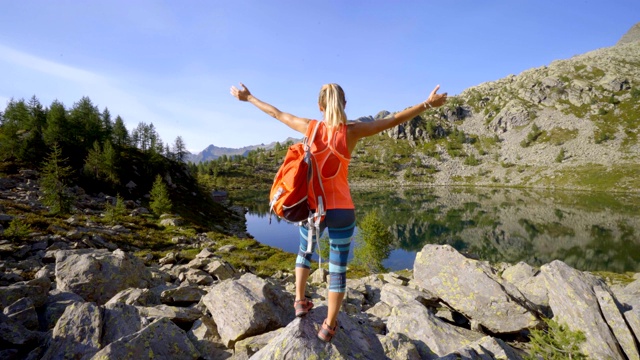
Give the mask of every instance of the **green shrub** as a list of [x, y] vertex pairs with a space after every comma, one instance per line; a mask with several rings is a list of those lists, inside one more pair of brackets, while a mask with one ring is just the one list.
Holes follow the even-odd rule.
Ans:
[[169, 213], [171, 211], [172, 205], [169, 195], [168, 190], [165, 184], [160, 175], [157, 175], [154, 183], [150, 193], [151, 197], [150, 207], [153, 213], [159, 216], [165, 213]]
[[564, 160], [565, 156], [565, 149], [561, 147], [559, 152], [555, 160], [556, 162], [560, 163]]
[[123, 218], [126, 213], [126, 207], [122, 198], [118, 193], [117, 195], [115, 204], [112, 204], [108, 201], [105, 206], [105, 214], [104, 219], [110, 223], [114, 224], [118, 222]]
[[4, 232], [4, 236], [10, 239], [17, 240], [26, 239], [31, 231], [31, 227], [22, 220], [18, 218], [14, 218], [11, 222], [9, 226]]
[[366, 214], [362, 220], [358, 223], [358, 232], [355, 239], [354, 256], [352, 260], [353, 267], [363, 268], [372, 273], [387, 272], [382, 263], [390, 255], [393, 238], [391, 233], [382, 222], [382, 218], [376, 209]]
[[480, 164], [480, 161], [476, 158], [474, 154], [470, 154], [467, 158], [465, 158], [464, 164], [467, 165], [472, 166], [476, 166]]
[[548, 328], [539, 330], [535, 329], [531, 331], [530, 340], [531, 351], [528, 359], [536, 360], [541, 358], [547, 360], [574, 359], [588, 359], [580, 350], [580, 344], [586, 340], [585, 334], [580, 331], [571, 331], [566, 325], [560, 324], [552, 319], [544, 319]]
[[542, 135], [543, 131], [534, 123], [531, 128], [531, 130], [528, 134], [526, 139], [525, 139], [519, 144], [523, 147], [527, 147], [537, 140], [540, 135]]

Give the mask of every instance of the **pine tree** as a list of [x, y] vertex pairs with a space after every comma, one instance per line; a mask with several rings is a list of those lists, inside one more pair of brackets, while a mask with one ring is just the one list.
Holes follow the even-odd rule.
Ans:
[[123, 198], [117, 193], [115, 205], [110, 203], [111, 202], [107, 202], [105, 206], [105, 217], [104, 215], [105, 220], [112, 224], [119, 222], [125, 216], [126, 212], [126, 207]]
[[99, 179], [102, 172], [103, 157], [99, 142], [95, 141], [93, 145], [93, 149], [90, 150], [85, 160], [84, 167], [85, 172], [97, 179]]
[[102, 155], [103, 172], [106, 179], [115, 184], [119, 184], [118, 170], [118, 166], [119, 154], [114, 148], [111, 141], [106, 141], [104, 144]]
[[159, 216], [163, 214], [171, 212], [172, 204], [169, 195], [168, 190], [161, 176], [157, 175], [154, 183], [150, 193], [151, 197], [150, 207], [153, 213]]
[[50, 147], [56, 143], [63, 147], [71, 141], [70, 138], [72, 132], [70, 124], [67, 118], [67, 111], [62, 103], [56, 100], [55, 99], [49, 108], [46, 118], [46, 126], [43, 132], [43, 137], [46, 145]]
[[43, 193], [43, 203], [48, 206], [52, 214], [64, 214], [70, 212], [74, 199], [67, 186], [67, 182], [72, 172], [71, 167], [63, 164], [68, 160], [61, 158], [62, 151], [58, 145], [54, 144], [52, 151], [43, 165], [42, 176], [40, 181], [41, 189]]
[[112, 136], [113, 143], [117, 146], [122, 147], [130, 145], [130, 141], [129, 134], [124, 124], [123, 119], [119, 116], [117, 116], [113, 127]]
[[174, 153], [177, 161], [183, 161], [187, 151], [186, 149], [186, 145], [182, 137], [178, 136], [175, 140], [173, 150], [174, 148]]
[[358, 226], [358, 233], [356, 237], [356, 244], [354, 251], [353, 265], [359, 267], [363, 267], [372, 272], [377, 273], [386, 271], [382, 263], [389, 256], [393, 239], [392, 235], [382, 222], [382, 218], [376, 210], [366, 214]]

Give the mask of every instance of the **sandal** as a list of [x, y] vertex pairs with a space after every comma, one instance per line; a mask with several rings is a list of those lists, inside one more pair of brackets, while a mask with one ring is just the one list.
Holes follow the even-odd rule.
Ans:
[[332, 328], [327, 324], [325, 319], [317, 335], [319, 339], [325, 342], [330, 342], [335, 334], [336, 331], [338, 326], [338, 322], [336, 320], [336, 325]]
[[294, 301], [295, 315], [297, 317], [301, 317], [307, 314], [313, 307], [313, 303], [307, 299], [303, 299]]

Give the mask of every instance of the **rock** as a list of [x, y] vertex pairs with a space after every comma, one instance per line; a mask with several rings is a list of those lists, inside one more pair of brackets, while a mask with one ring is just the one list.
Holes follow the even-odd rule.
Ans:
[[175, 227], [179, 226], [183, 224], [183, 222], [181, 219], [173, 218], [165, 218], [160, 221], [160, 225], [163, 226], [170, 226]]
[[0, 342], [3, 348], [15, 348], [28, 347], [37, 344], [40, 339], [39, 333], [30, 330], [25, 327], [19, 322], [14, 319], [12, 319], [0, 312]]
[[270, 284], [264, 280], [252, 274], [248, 273], [236, 280], [229, 279], [211, 287], [208, 294], [201, 299], [211, 314], [212, 318], [218, 326], [218, 330], [224, 344], [228, 347], [232, 347], [236, 341], [276, 329], [289, 323], [294, 317], [292, 306], [294, 298], [291, 294], [285, 292], [281, 287]]
[[510, 360], [521, 360], [522, 356], [502, 340], [490, 336], [486, 336], [481, 339], [470, 344], [461, 349], [438, 359], [441, 360], [456, 360], [461, 358], [466, 359], [478, 359], [485, 360], [499, 359]]
[[168, 252], [165, 256], [158, 261], [160, 265], [173, 264], [177, 263], [179, 254], [175, 252]]
[[198, 359], [200, 354], [193, 344], [189, 340], [184, 331], [167, 318], [160, 318], [139, 331], [109, 344], [93, 356], [91, 360], [124, 360], [153, 359], [168, 359], [177, 360]]
[[238, 353], [234, 354], [232, 350], [226, 348], [222, 343], [215, 324], [212, 319], [206, 316], [204, 316], [195, 321], [192, 327], [187, 334], [188, 337], [202, 355], [204, 359], [210, 360], [225, 359], [229, 358], [233, 356], [235, 360], [242, 358]]
[[416, 301], [410, 301], [394, 308], [387, 322], [387, 326], [389, 333], [399, 333], [411, 339], [417, 347], [422, 358], [427, 359], [432, 359], [438, 356], [443, 356], [463, 347], [467, 344], [480, 339], [482, 335], [463, 328], [454, 326], [443, 321], [438, 318], [425, 307]]
[[359, 324], [342, 312], [338, 314], [338, 328], [335, 335], [330, 343], [325, 343], [317, 339], [317, 333], [327, 314], [327, 309], [324, 305], [311, 310], [306, 316], [292, 321], [262, 349], [253, 355], [250, 359], [297, 359], [311, 359], [315, 358], [338, 359], [386, 359], [382, 345], [374, 333], [368, 326]]
[[203, 316], [202, 312], [196, 308], [178, 307], [163, 305], [158, 305], [153, 307], [136, 307], [141, 316], [154, 319], [166, 317], [170, 319], [177, 324], [189, 324], [189, 327], [194, 322]]
[[234, 348], [234, 360], [247, 360], [257, 352], [268, 345], [270, 341], [274, 339], [283, 332], [287, 328], [281, 328], [276, 330], [268, 332], [267, 333], [251, 337], [241, 340], [235, 343]]
[[540, 321], [534, 313], [523, 304], [524, 298], [517, 288], [508, 283], [503, 283], [490, 267], [479, 261], [466, 258], [448, 245], [426, 245], [416, 256], [414, 264], [414, 282], [436, 295], [451, 307], [468, 318], [473, 320], [493, 333], [516, 333], [529, 328], [534, 328], [540, 325]]
[[30, 298], [33, 302], [35, 307], [39, 307], [44, 305], [46, 301], [48, 292], [52, 282], [46, 278], [38, 278], [33, 280], [15, 283], [9, 286], [0, 286], [0, 309], [3, 309], [8, 306], [23, 298]]
[[3, 313], [12, 319], [21, 324], [25, 327], [30, 330], [38, 330], [39, 323], [38, 318], [34, 304], [33, 300], [30, 298], [23, 298], [18, 300], [12, 304], [4, 308]]
[[61, 250], [56, 253], [56, 277], [58, 288], [64, 291], [68, 291], [78, 294], [86, 300], [95, 302], [100, 305], [105, 303], [119, 292], [128, 288], [146, 288], [154, 285], [149, 272], [141, 260], [134, 256], [126, 254], [121, 250], [117, 250], [111, 253], [105, 249], [99, 250]]
[[406, 335], [395, 333], [391, 333], [386, 336], [378, 335], [378, 338], [383, 346], [385, 355], [392, 360], [420, 360], [421, 358], [419, 353], [416, 347], [410, 339]]
[[203, 286], [211, 285], [214, 281], [213, 277], [206, 272], [202, 270], [194, 269], [190, 268], [186, 271], [181, 273], [178, 279], [181, 281], [185, 281], [192, 285], [205, 285]]
[[515, 100], [512, 100], [504, 106], [504, 107], [489, 124], [490, 129], [496, 133], [505, 133], [512, 129], [528, 124], [531, 118], [528, 108], [521, 103]]
[[60, 359], [88, 359], [101, 348], [102, 326], [102, 313], [99, 307], [93, 303], [87, 302], [85, 303], [75, 303], [68, 306], [63, 314], [54, 327], [50, 346], [42, 358], [43, 360]]
[[78, 303], [82, 303], [85, 301], [79, 296], [70, 292], [62, 292], [58, 290], [54, 290], [49, 295], [44, 306], [43, 318], [44, 318], [46, 329], [53, 329], [56, 324], [68, 306]]
[[609, 291], [601, 286], [595, 286], [594, 289], [595, 294], [602, 313], [606, 321], [628, 359], [640, 360], [640, 355], [636, 344], [636, 340], [631, 330], [627, 325], [624, 317], [621, 313], [617, 305], [617, 303]]
[[232, 265], [225, 261], [219, 260], [214, 260], [205, 266], [204, 270], [208, 273], [214, 276], [220, 280], [225, 280], [230, 279], [235, 277], [238, 273], [233, 267]]
[[102, 340], [103, 344], [109, 344], [123, 337], [128, 336], [137, 332], [143, 327], [143, 320], [138, 310], [135, 306], [129, 305], [122, 303], [108, 303], [103, 306], [104, 317], [103, 318], [103, 331]]
[[409, 301], [416, 301], [427, 307], [435, 308], [439, 306], [439, 298], [431, 293], [414, 289], [404, 286], [387, 283], [381, 288], [381, 300], [392, 307], [398, 306]]
[[128, 288], [130, 289], [123, 290], [119, 292], [106, 302], [105, 304], [112, 304], [121, 303], [129, 305], [142, 306], [152, 306], [161, 304], [159, 297], [148, 289], [132, 288]]
[[186, 286], [181, 286], [176, 288], [164, 290], [161, 294], [160, 298], [162, 303], [171, 305], [173, 304], [178, 305], [182, 305], [195, 303], [199, 302], [202, 297], [208, 293], [199, 287], [194, 285], [188, 285]]
[[549, 318], [553, 317], [549, 306], [548, 293], [544, 280], [540, 272], [525, 263], [522, 262], [508, 268], [503, 272], [502, 277], [504, 279], [515, 286], [530, 303], [534, 305], [534, 309]]
[[556, 260], [540, 268], [546, 282], [549, 293], [549, 303], [554, 315], [554, 320], [561, 324], [565, 324], [571, 331], [582, 331], [587, 338], [581, 347], [582, 352], [590, 358], [601, 359], [609, 358], [614, 359], [623, 359], [624, 357], [617, 340], [602, 314], [595, 292], [594, 287], [607, 288], [605, 283], [592, 275], [575, 270], [559, 260]]

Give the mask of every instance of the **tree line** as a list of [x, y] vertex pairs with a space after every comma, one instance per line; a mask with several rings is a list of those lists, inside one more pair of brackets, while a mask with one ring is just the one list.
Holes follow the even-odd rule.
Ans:
[[127, 129], [122, 118], [117, 115], [114, 120], [106, 107], [102, 111], [87, 97], [83, 97], [69, 109], [62, 102], [55, 100], [47, 107], [43, 106], [35, 95], [29, 101], [10, 99], [4, 111], [0, 111], [0, 165], [12, 164], [19, 168], [30, 167], [40, 170], [44, 204], [49, 206], [53, 213], [67, 213], [73, 201], [69, 189], [74, 179], [83, 179], [85, 184], [107, 185], [114, 189], [123, 188], [120, 177], [123, 172], [131, 171], [127, 158], [136, 151], [144, 159], [141, 163], [150, 165], [140, 171], [152, 176], [159, 173], [161, 169], [166, 168], [166, 161], [182, 162], [187, 152], [185, 143], [180, 135], [176, 138], [173, 146], [163, 142], [152, 123], [140, 122], [131, 132]]

